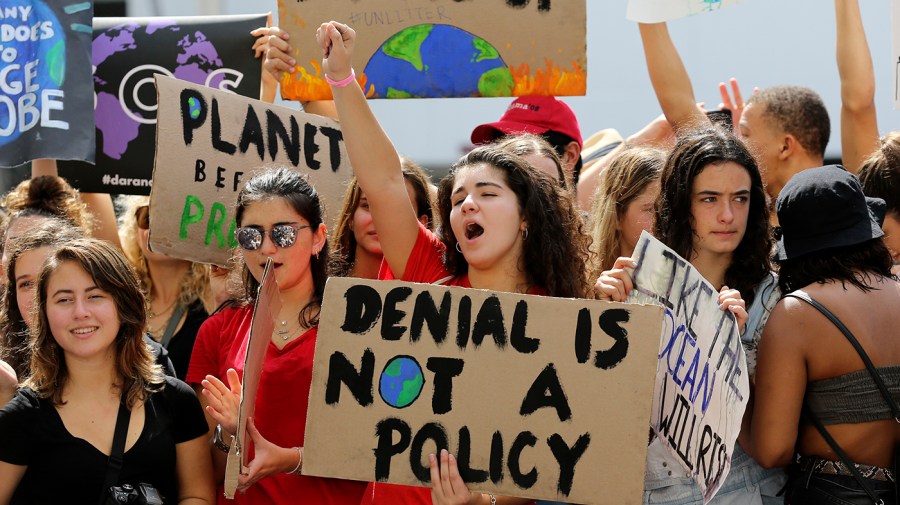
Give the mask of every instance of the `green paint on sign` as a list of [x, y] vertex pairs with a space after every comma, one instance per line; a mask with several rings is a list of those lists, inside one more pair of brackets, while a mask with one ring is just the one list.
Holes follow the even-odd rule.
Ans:
[[388, 56], [406, 61], [413, 65], [418, 71], [422, 71], [424, 68], [421, 51], [422, 44], [428, 36], [433, 28], [433, 25], [417, 25], [403, 30], [395, 35], [384, 44], [383, 50]]

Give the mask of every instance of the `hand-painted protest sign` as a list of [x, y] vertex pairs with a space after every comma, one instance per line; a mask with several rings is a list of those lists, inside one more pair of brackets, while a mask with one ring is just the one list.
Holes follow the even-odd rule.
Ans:
[[640, 504], [642, 500], [648, 424], [662, 314], [662, 307], [510, 294], [425, 284], [332, 278], [326, 287], [316, 348], [305, 438], [304, 474], [420, 486], [430, 486], [428, 455], [445, 448], [455, 454], [462, 477], [471, 488], [499, 494], [585, 503]]
[[92, 1], [53, 2], [42, 0], [4, 0], [0, 6], [0, 166], [16, 166], [36, 158], [94, 160], [94, 138], [90, 68], [90, 24], [93, 12]]
[[651, 421], [651, 425], [658, 436], [691, 474], [700, 487], [705, 502], [709, 501], [721, 486], [731, 466], [731, 458], [749, 396], [749, 385], [747, 365], [736, 322], [732, 314], [718, 308], [718, 292], [690, 263], [644, 231], [635, 248], [634, 257], [638, 265], [632, 273], [636, 294], [629, 300], [646, 303], [662, 303], [665, 311]]
[[[334, 221], [352, 172], [340, 128], [336, 121], [251, 99], [157, 74], [156, 81], [159, 97], [157, 144], [153, 187], [150, 200], [150, 246], [155, 251], [195, 261], [226, 265], [237, 242], [234, 237], [234, 207], [242, 184], [256, 172], [272, 166], [286, 166], [308, 174], [310, 183], [316, 188], [328, 219], [326, 226]], [[327, 214], [332, 207], [335, 215]]]
[[477, 0], [462, 2], [458, 0], [382, 0], [378, 2], [360, 2], [356, 0], [279, 0], [279, 24], [289, 32], [297, 63], [294, 74], [285, 74], [281, 81], [282, 98], [296, 100], [326, 100], [333, 96], [321, 70], [322, 52], [315, 39], [315, 32], [322, 22], [337, 20], [348, 24], [359, 33], [354, 49], [357, 78], [368, 97], [382, 98], [553, 95], [585, 95], [587, 77], [585, 0]]
[[151, 190], [157, 108], [156, 91], [153, 85], [153, 74], [161, 74], [254, 98], [260, 97], [261, 65], [251, 49], [254, 39], [248, 32], [266, 24], [266, 14], [255, 15], [154, 18], [98, 18], [93, 21], [93, 52], [97, 158], [95, 167], [77, 163], [60, 163], [60, 174], [83, 191], [119, 194], [149, 194]]
[[714, 11], [744, 0], [629, 0], [626, 15], [628, 20], [644, 23], [658, 23], [698, 14]]
[[250, 437], [248, 433], [247, 422], [254, 415], [257, 392], [268, 346], [274, 329], [275, 319], [281, 308], [281, 301], [276, 280], [272, 272], [272, 259], [268, 257], [260, 284], [251, 322], [251, 326], [246, 346], [242, 348], [244, 366], [241, 398], [238, 415], [237, 432], [229, 451], [226, 469], [224, 490], [226, 498], [233, 499], [238, 483], [238, 476], [248, 465]]

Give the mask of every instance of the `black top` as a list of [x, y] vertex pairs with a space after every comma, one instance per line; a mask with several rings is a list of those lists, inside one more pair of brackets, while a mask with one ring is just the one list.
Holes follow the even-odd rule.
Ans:
[[[65, 427], [58, 413], [49, 400], [41, 399], [30, 388], [20, 388], [13, 400], [0, 410], [0, 461], [28, 467], [13, 497], [12, 504], [78, 503], [93, 504], [99, 501], [107, 466], [108, 456], [83, 439], [72, 436]], [[183, 382], [167, 377], [164, 387], [150, 395], [145, 403], [145, 424], [136, 444], [125, 452], [119, 484], [147, 482], [157, 488], [166, 503], [177, 503], [178, 491], [175, 467], [176, 461], [176, 444], [206, 435], [208, 427], [200, 404], [193, 390]]]
[[177, 378], [183, 381], [185, 379], [197, 333], [203, 322], [208, 318], [208, 314], [200, 300], [196, 300], [186, 308], [187, 315], [184, 322], [180, 329], [173, 335], [166, 348], [175, 370]]

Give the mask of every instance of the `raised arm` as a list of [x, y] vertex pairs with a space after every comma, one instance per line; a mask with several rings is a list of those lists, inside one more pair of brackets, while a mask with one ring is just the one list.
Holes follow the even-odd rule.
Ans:
[[879, 148], [879, 139], [875, 103], [875, 81], [873, 65], [861, 18], [858, 0], [835, 0], [836, 32], [836, 58], [841, 84], [841, 128], [842, 160], [845, 167], [855, 173], [869, 154]]
[[686, 129], [709, 124], [709, 120], [697, 107], [689, 76], [669, 34], [666, 23], [647, 24], [639, 22], [639, 27], [649, 74], [656, 95], [663, 112], [676, 134]]
[[[347, 150], [361, 189], [366, 193], [370, 209], [386, 260], [396, 276], [402, 276], [417, 238], [419, 223], [406, 189], [399, 156], [393, 145], [373, 114], [359, 85], [354, 80], [345, 86], [332, 85], [333, 94]], [[351, 58], [357, 33], [349, 26], [335, 22], [321, 24], [317, 32], [317, 40], [323, 51], [323, 71], [333, 81], [341, 82], [350, 77], [352, 71]]]

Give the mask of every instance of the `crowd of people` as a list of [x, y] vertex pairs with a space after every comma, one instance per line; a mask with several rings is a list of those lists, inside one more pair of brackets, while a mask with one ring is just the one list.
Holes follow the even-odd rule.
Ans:
[[[315, 345], [326, 280], [331, 276], [398, 280], [541, 296], [626, 301], [634, 288], [635, 244], [645, 230], [683, 257], [718, 291], [718, 302], [738, 323], [753, 387], [727, 477], [712, 504], [898, 503], [896, 475], [900, 442], [900, 286], [900, 131], [879, 137], [874, 104], [874, 73], [856, 0], [835, 0], [842, 97], [841, 115], [842, 165], [823, 166], [832, 123], [821, 99], [812, 89], [784, 85], [757, 91], [745, 101], [736, 82], [721, 85], [724, 114], [708, 114], [695, 103], [691, 82], [665, 24], [639, 24], [647, 67], [663, 114], [626, 139], [603, 131], [585, 141], [573, 110], [555, 97], [518, 97], [498, 121], [473, 128], [473, 148], [435, 185], [416, 163], [398, 154], [353, 76], [354, 28], [334, 20], [321, 24], [316, 35], [334, 101], [304, 104], [305, 111], [338, 118], [355, 175], [330, 231], [317, 191], [299, 171], [270, 167], [247, 180], [235, 203], [237, 249], [230, 269], [213, 267], [151, 251], [149, 199], [79, 193], [56, 174], [53, 160], [35, 160], [31, 177], [4, 196], [0, 317], [0, 503], [229, 503], [223, 492], [227, 456], [237, 429], [244, 361], [257, 292], [269, 260], [282, 298], [260, 376], [254, 414], [247, 424], [253, 447], [234, 500], [239, 503], [406, 504], [527, 504], [533, 500], [470, 491], [451, 452], [429, 454], [430, 480], [425, 488], [303, 476], [305, 431]], [[702, 504], [702, 492], [659, 437], [650, 436], [643, 503]], [[291, 71], [293, 50], [284, 31], [271, 27], [256, 30], [253, 51], [265, 61], [261, 98], [271, 100], [282, 72]]]

